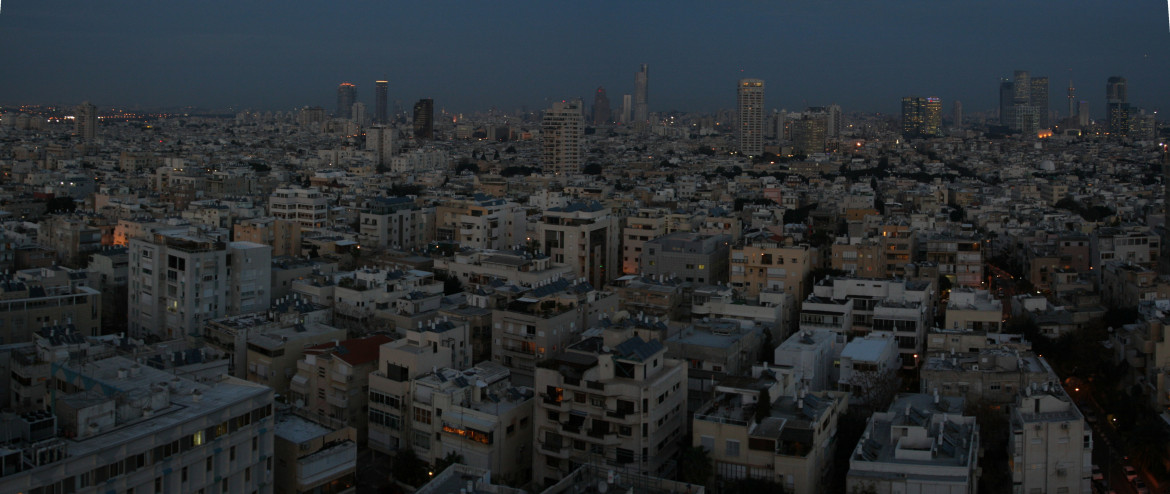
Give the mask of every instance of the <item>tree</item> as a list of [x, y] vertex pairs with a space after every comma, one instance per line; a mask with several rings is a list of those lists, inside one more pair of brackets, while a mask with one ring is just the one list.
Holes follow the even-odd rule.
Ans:
[[477, 175], [480, 171], [479, 167], [476, 163], [468, 162], [461, 163], [456, 167], [455, 172], [457, 174], [461, 174], [465, 171], [469, 171]]
[[73, 212], [76, 208], [76, 202], [70, 197], [64, 196], [50, 198], [46, 204], [46, 211], [51, 214], [58, 213], [68, 213]]
[[594, 163], [590, 163], [583, 168], [582, 173], [586, 175], [602, 175], [602, 168], [600, 164]]
[[771, 413], [771, 406], [772, 400], [769, 389], [765, 387], [760, 392], [754, 413], [754, 418], [757, 423], [762, 423], [764, 419], [770, 417]]
[[687, 483], [698, 485], [706, 485], [708, 481], [714, 474], [714, 467], [713, 462], [707, 450], [699, 446], [683, 449], [680, 454], [679, 461], [680, 480]]
[[447, 455], [440, 459], [436, 460], [433, 471], [434, 475], [437, 476], [446, 469], [450, 465], [463, 463], [465, 460], [463, 456], [455, 451], [447, 452]]
[[1156, 419], [1147, 417], [1135, 426], [1129, 437], [1128, 449], [1135, 464], [1148, 472], [1162, 483], [1167, 475], [1167, 446], [1170, 442], [1170, 432], [1167, 431], [1166, 426]]
[[404, 448], [395, 455], [391, 463], [391, 473], [397, 481], [416, 487], [420, 486], [429, 480], [428, 467], [426, 462], [418, 457], [412, 448]]

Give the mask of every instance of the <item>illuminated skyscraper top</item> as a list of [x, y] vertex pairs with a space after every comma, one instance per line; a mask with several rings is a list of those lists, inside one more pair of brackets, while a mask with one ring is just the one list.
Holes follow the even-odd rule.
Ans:
[[375, 84], [375, 95], [376, 99], [375, 104], [375, 121], [380, 124], [386, 124], [388, 117], [387, 113], [388, 97], [388, 81], [384, 80], [378, 80]]
[[342, 82], [338, 88], [336, 117], [349, 120], [352, 116], [352, 105], [357, 101], [356, 92], [356, 86], [348, 82]]

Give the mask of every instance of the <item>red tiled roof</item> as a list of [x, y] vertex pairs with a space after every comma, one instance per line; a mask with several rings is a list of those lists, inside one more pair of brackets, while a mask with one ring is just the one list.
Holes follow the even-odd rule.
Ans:
[[[351, 365], [355, 366], [375, 360], [379, 357], [379, 348], [382, 344], [394, 341], [391, 337], [384, 335], [375, 335], [364, 338], [352, 339], [340, 341], [336, 345], [332, 342], [325, 343], [306, 348], [306, 354], [315, 354], [332, 353]], [[344, 351], [336, 351], [335, 347], [343, 347]]]

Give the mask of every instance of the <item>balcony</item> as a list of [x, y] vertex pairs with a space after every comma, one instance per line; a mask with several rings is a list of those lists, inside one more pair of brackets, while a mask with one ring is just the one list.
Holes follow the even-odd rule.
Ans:
[[348, 408], [348, 398], [347, 396], [335, 393], [330, 393], [327, 397], [326, 401], [331, 405], [336, 406], [342, 408]]

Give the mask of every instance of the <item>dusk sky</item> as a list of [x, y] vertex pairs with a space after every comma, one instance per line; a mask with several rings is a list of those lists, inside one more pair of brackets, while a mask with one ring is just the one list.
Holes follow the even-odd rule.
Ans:
[[1170, 107], [1170, 32], [1166, 4], [1159, 0], [829, 1], [793, 0], [737, 2], [580, 2], [188, 1], [8, 1], [0, 12], [0, 104], [91, 102], [105, 108], [124, 105], [280, 109], [320, 104], [333, 112], [338, 82], [356, 82], [360, 101], [372, 104], [374, 79], [390, 80], [390, 98], [407, 108], [420, 97], [434, 97], [437, 109], [466, 112], [495, 107], [540, 109], [553, 100], [581, 97], [590, 105], [597, 86], [605, 86], [614, 107], [620, 105], [622, 94], [633, 94], [634, 74], [641, 62], [650, 64], [649, 101], [651, 111], [710, 111], [735, 105], [735, 81], [743, 76], [766, 79], [766, 107], [798, 110], [808, 105], [840, 104], [845, 111], [897, 112], [902, 95], [941, 96], [948, 114], [952, 100], [960, 99], [968, 113], [996, 108], [998, 79], [1020, 69], [1051, 77], [1051, 108], [1065, 114], [1065, 89], [1071, 75], [1079, 98], [1089, 101], [1095, 119], [1103, 114], [1105, 78], [1115, 74], [1128, 78], [1130, 103], [1150, 110]]

